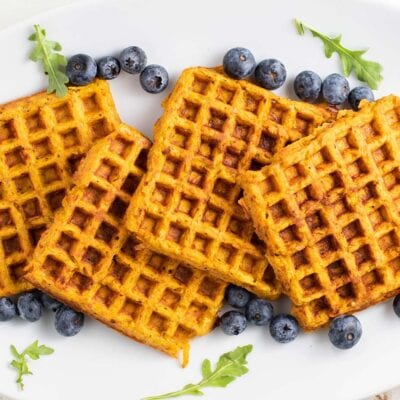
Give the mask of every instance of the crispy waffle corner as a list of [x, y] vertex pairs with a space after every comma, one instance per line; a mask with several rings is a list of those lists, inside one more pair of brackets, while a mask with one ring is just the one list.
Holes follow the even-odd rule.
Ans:
[[54, 212], [59, 208], [67, 190], [73, 184], [72, 175], [88, 149], [95, 141], [113, 131], [120, 122], [108, 85], [105, 81], [99, 80], [85, 87], [70, 87], [66, 96], [60, 99], [51, 94], [41, 93], [0, 106], [0, 296], [12, 295], [33, 288], [22, 279], [23, 271], [42, 233], [52, 221]]
[[254, 221], [260, 237], [268, 243], [267, 255], [284, 289], [294, 304], [293, 313], [305, 329], [314, 329], [325, 324], [333, 317], [368, 307], [400, 292], [400, 157], [400, 97], [389, 96], [372, 103], [365, 103], [358, 113], [349, 112], [333, 125], [320, 128], [315, 136], [297, 142], [278, 153], [271, 164], [260, 171], [246, 173], [242, 182], [245, 192], [244, 199]]
[[247, 288], [260, 296], [274, 299], [280, 295], [281, 288], [264, 256], [265, 248], [255, 233], [251, 220], [238, 203], [242, 193], [237, 181], [239, 175], [248, 170], [257, 170], [270, 162], [271, 157], [288, 143], [310, 134], [318, 126], [335, 117], [335, 113], [325, 108], [287, 100], [279, 97], [246, 81], [237, 81], [227, 77], [216, 70], [198, 67], [185, 70], [181, 75], [172, 93], [164, 103], [164, 114], [155, 126], [155, 143], [150, 153], [147, 172], [133, 198], [128, 212], [127, 227], [156, 250], [213, 274], [219, 278]]
[[190, 338], [208, 333], [214, 326], [215, 320], [222, 303], [226, 284], [210, 278], [204, 273], [150, 250], [124, 228], [123, 220], [131, 197], [145, 172], [147, 155], [151, 142], [134, 129], [121, 124], [117, 130], [94, 145], [80, 167], [75, 179], [75, 186], [68, 194], [51, 227], [43, 234], [28, 268], [26, 279], [36, 287], [50, 294], [61, 301], [88, 314], [126, 335], [175, 357], [183, 350], [183, 364], [187, 364]]

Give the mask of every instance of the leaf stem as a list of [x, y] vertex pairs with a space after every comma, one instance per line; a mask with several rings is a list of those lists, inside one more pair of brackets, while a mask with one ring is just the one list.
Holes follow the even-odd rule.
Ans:
[[187, 394], [188, 394], [194, 390], [195, 388], [200, 389], [200, 386], [201, 385], [197, 384], [188, 388], [184, 389], [173, 392], [171, 392], [161, 395], [152, 396], [143, 398], [142, 400], [159, 400], [172, 398], [181, 396]]
[[49, 55], [46, 48], [43, 44], [44, 40], [41, 27], [37, 24], [34, 27], [37, 39], [38, 44], [40, 47], [44, 57], [43, 63], [48, 66], [49, 70], [50, 68], [49, 74], [51, 74], [56, 77], [56, 72], [53, 67], [52, 63], [50, 61]]

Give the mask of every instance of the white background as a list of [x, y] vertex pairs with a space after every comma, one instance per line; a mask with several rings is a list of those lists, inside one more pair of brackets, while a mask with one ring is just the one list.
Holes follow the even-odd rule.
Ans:
[[[62, 6], [74, 3], [84, 3], [94, 0], [0, 0], [0, 29], [1, 29], [23, 20], [36, 14]], [[398, 6], [400, 5], [398, 0], [362, 0], [367, 3], [368, 1], [385, 5], [393, 5]], [[148, 0], [156, 5], [157, 2], [164, 1], [168, 2], [168, 0]], [[272, 4], [277, 3], [272, 0], [265, 0], [266, 3], [270, 2]], [[250, 0], [247, 4], [251, 4]]]
[[[214, 362], [221, 353], [241, 344], [253, 343], [255, 348], [249, 359], [250, 373], [226, 389], [208, 389], [205, 399], [254, 400], [318, 399], [350, 400], [383, 390], [400, 382], [398, 363], [400, 356], [400, 322], [394, 317], [390, 302], [358, 314], [365, 332], [359, 345], [347, 352], [336, 351], [328, 342], [325, 330], [309, 335], [302, 335], [294, 343], [284, 346], [275, 343], [263, 329], [252, 327], [238, 338], [226, 337], [218, 330], [206, 337], [194, 341], [190, 366], [182, 371], [174, 361], [144, 346], [135, 343], [90, 320], [79, 336], [69, 339], [58, 337], [51, 329], [51, 315], [36, 324], [29, 325], [21, 320], [0, 326], [0, 391], [21, 399], [50, 400], [94, 398], [101, 400], [116, 398], [137, 400], [140, 396], [172, 390], [198, 379], [200, 362], [207, 356]], [[62, 43], [68, 55], [81, 51], [97, 56], [111, 52], [138, 39], [154, 61], [166, 65], [174, 81], [182, 67], [198, 64], [215, 65], [228, 47], [244, 39], [244, 44], [254, 49], [258, 57], [272, 54], [286, 63], [291, 80], [296, 72], [311, 66], [322, 74], [339, 71], [336, 57], [328, 61], [323, 55], [320, 42], [309, 37], [299, 38], [289, 20], [297, 15], [328, 33], [344, 33], [345, 43], [353, 47], [370, 45], [368, 56], [383, 63], [385, 67], [385, 78], [379, 94], [400, 93], [398, 82], [400, 60], [398, 50], [399, 26], [388, 13], [386, 21], [378, 11], [357, 0], [306, 1], [285, 7], [289, 0], [262, 1], [218, 1], [138, 0], [139, 7], [130, 9], [129, 17], [119, 10], [115, 0], [109, 0], [107, 14], [97, 7], [84, 14], [67, 9], [54, 15], [41, 16], [0, 36], [0, 54], [7, 54], [7, 62], [0, 63], [0, 102], [31, 93], [44, 87], [45, 81], [38, 66], [26, 61], [30, 45], [26, 39], [33, 22], [38, 22], [48, 29], [49, 37]], [[123, 119], [149, 134], [160, 109], [159, 104], [162, 96], [146, 96], [126, 74], [111, 84]], [[15, 372], [6, 366], [10, 358], [8, 345], [13, 342], [20, 350], [36, 338], [56, 349], [56, 354], [31, 364], [35, 375], [26, 379], [26, 390], [23, 394], [14, 389]], [[0, 0], [0, 29], [48, 8], [79, 1], [63, 0]], [[118, 26], [112, 18], [115, 14], [126, 23]], [[249, 28], [248, 36], [239, 32], [244, 23]], [[282, 93], [291, 94], [288, 83]], [[263, 29], [266, 33], [264, 37], [256, 34]], [[232, 36], [222, 35], [226, 28]], [[255, 4], [263, 4], [261, 13]], [[389, 0], [382, 1], [382, 11]], [[163, 29], [170, 34], [163, 37]], [[232, 22], [238, 29], [232, 31]]]

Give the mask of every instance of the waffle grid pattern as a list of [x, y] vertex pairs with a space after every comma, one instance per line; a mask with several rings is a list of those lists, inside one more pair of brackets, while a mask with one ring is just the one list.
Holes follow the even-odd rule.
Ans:
[[52, 220], [54, 212], [60, 207], [62, 200], [72, 183], [72, 175], [82, 157], [93, 142], [113, 131], [119, 120], [107, 83], [103, 81], [98, 81], [83, 88], [69, 88], [68, 94], [62, 99], [43, 93], [9, 103], [0, 107], [0, 288], [0, 296], [16, 294], [32, 287], [21, 279], [22, 271], [39, 239], [41, 234]]
[[328, 119], [332, 115], [327, 110], [280, 98], [246, 81], [235, 81], [212, 69], [192, 68], [183, 72], [173, 92], [164, 105], [165, 113], [155, 128], [155, 143], [150, 153], [149, 170], [132, 200], [128, 213], [127, 226], [154, 249], [207, 271], [224, 280], [245, 287], [263, 297], [276, 298], [280, 292], [280, 287], [264, 256], [264, 246], [255, 233], [252, 222], [237, 202], [243, 195], [237, 183], [238, 176], [248, 169], [257, 170], [268, 163], [273, 154], [288, 143], [311, 133], [314, 128]]
[[243, 181], [245, 200], [255, 222], [259, 234], [268, 244], [268, 256], [283, 287], [295, 305], [293, 311], [306, 329], [314, 329], [328, 322], [330, 318], [367, 307], [393, 295], [400, 290], [400, 215], [400, 98], [390, 96], [364, 106], [361, 112], [348, 115], [328, 128], [322, 128], [314, 140], [305, 139], [290, 146], [277, 155], [272, 164], [261, 171], [247, 173]]
[[146, 158], [151, 142], [133, 129], [123, 126], [93, 147], [76, 175], [76, 185], [68, 194], [54, 223], [43, 236], [35, 253], [26, 278], [36, 286], [64, 302], [68, 303], [127, 335], [174, 356], [184, 350], [184, 365], [187, 360], [189, 338], [208, 333], [213, 327], [223, 299], [226, 284], [209, 278], [203, 273], [148, 249], [123, 227], [123, 221], [129, 201], [141, 179], [146, 167]]

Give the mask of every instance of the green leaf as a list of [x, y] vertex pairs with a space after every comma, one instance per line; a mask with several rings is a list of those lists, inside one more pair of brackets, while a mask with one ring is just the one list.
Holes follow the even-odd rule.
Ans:
[[237, 366], [242, 366], [246, 364], [247, 364], [246, 358], [248, 354], [252, 351], [252, 345], [246, 345], [248, 346], [238, 347], [234, 350], [230, 352], [223, 354], [220, 358], [217, 364], [217, 369], [222, 367], [223, 365], [227, 365], [232, 368], [234, 368]]
[[236, 360], [238, 362], [243, 363], [247, 363], [246, 359], [247, 355], [251, 353], [253, 349], [253, 345], [245, 345], [247, 346], [238, 347], [234, 350], [230, 352], [224, 354], [223, 356], [225, 356], [232, 360]]
[[46, 37], [46, 31], [38, 25], [34, 25], [35, 32], [28, 37], [30, 41], [36, 42], [35, 46], [32, 50], [29, 57], [33, 62], [41, 62], [43, 71], [48, 77], [48, 93], [52, 93], [55, 92], [58, 97], [64, 97], [67, 93], [67, 88], [66, 83], [68, 83], [68, 78], [65, 73], [64, 68], [67, 64], [67, 60], [63, 55], [58, 52], [62, 50], [61, 45], [57, 42], [48, 40]]
[[24, 385], [21, 377], [19, 377], [16, 381], [18, 385], [20, 390], [24, 390]]
[[31, 358], [33, 360], [37, 360], [39, 359], [39, 355], [35, 352], [31, 351], [27, 351], [25, 354]]
[[203, 379], [208, 378], [211, 374], [212, 373], [211, 368], [211, 364], [210, 360], [206, 359], [205, 359], [202, 364], [202, 375]]
[[183, 389], [184, 390], [186, 395], [204, 395], [204, 393], [198, 389], [197, 385], [193, 384], [188, 384], [184, 386]]
[[14, 360], [11, 362], [11, 366], [15, 367], [14, 368], [18, 370], [22, 370], [22, 363], [16, 360]]
[[40, 358], [40, 356], [52, 354], [54, 350], [44, 345], [39, 345], [37, 340], [30, 345], [21, 353], [18, 352], [14, 345], [10, 345], [10, 350], [15, 359], [11, 361], [10, 365], [17, 371], [17, 377], [16, 382], [21, 390], [24, 390], [23, 376], [28, 375], [32, 375], [27, 362], [28, 361], [27, 357], [31, 358], [32, 360], [36, 360]]
[[220, 387], [224, 388], [232, 382], [238, 377], [242, 376], [248, 372], [247, 363], [247, 355], [252, 351], [253, 347], [251, 344], [246, 346], [238, 347], [232, 351], [222, 354], [219, 359], [214, 370], [212, 370], [210, 361], [207, 359], [204, 360], [201, 367], [202, 375], [203, 379], [196, 384], [187, 384], [180, 390], [156, 396], [147, 397], [142, 400], [157, 400], [173, 398], [185, 395], [203, 395], [202, 389], [208, 387]]
[[296, 19], [294, 20], [297, 31], [300, 35], [304, 35], [305, 31], [303, 25], [299, 20]]
[[28, 355], [32, 360], [36, 360], [40, 358], [40, 356], [44, 355], [48, 355], [53, 354], [54, 350], [44, 345], [38, 345], [38, 341], [36, 341], [30, 345], [26, 350], [25, 348], [24, 354]]
[[38, 354], [41, 355], [49, 355], [54, 353], [54, 349], [51, 348], [44, 345], [42, 345], [38, 347]]
[[330, 58], [334, 53], [338, 54], [342, 67], [343, 72], [345, 76], [349, 76], [353, 71], [358, 79], [366, 84], [373, 89], [377, 89], [383, 78], [382, 74], [383, 68], [378, 62], [367, 60], [363, 57], [367, 50], [351, 50], [343, 46], [341, 42], [343, 36], [330, 37], [320, 32], [308, 25], [296, 19], [294, 20], [297, 31], [300, 35], [304, 35], [306, 30], [310, 31], [313, 36], [318, 38], [323, 42], [325, 57]]
[[15, 346], [13, 345], [11, 345], [10, 348], [12, 354], [15, 358], [19, 359], [21, 356], [18, 352]]
[[209, 382], [208, 386], [219, 387], [225, 387], [230, 383], [236, 379], [236, 376], [221, 376]]

